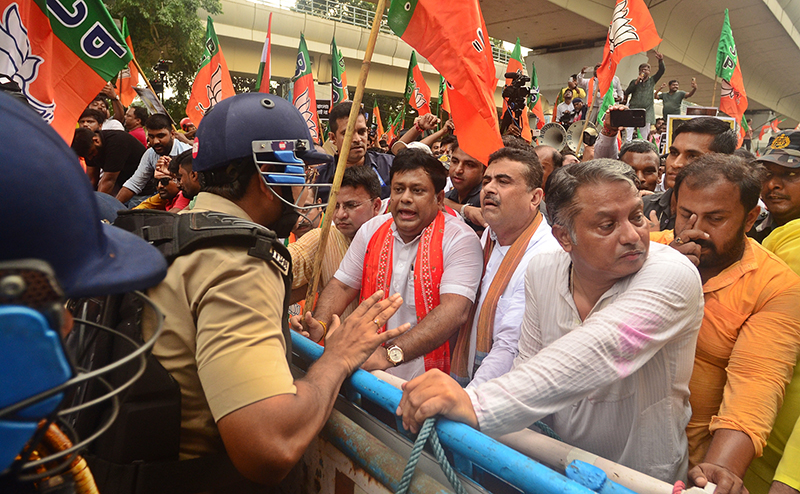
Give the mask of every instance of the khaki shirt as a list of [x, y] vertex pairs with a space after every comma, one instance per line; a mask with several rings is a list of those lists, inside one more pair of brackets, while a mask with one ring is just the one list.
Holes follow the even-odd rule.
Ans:
[[[284, 284], [278, 271], [265, 261], [248, 255], [244, 247], [213, 247], [198, 250], [175, 260], [169, 269], [166, 278], [147, 293], [165, 315], [164, 332], [154, 346], [153, 353], [180, 385], [182, 397], [180, 459], [186, 459], [225, 451], [216, 422], [231, 412], [272, 396], [296, 392], [285, 354], [285, 343], [281, 328], [283, 312]], [[252, 221], [245, 211], [232, 202], [217, 195], [201, 192], [192, 212], [217, 211]]]

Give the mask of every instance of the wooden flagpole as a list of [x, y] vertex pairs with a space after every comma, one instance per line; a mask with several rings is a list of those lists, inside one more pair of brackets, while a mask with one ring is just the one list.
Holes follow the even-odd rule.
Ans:
[[335, 212], [336, 200], [339, 191], [346, 166], [346, 162], [351, 145], [355, 126], [359, 114], [365, 86], [383, 14], [386, 4], [386, 0], [378, 0], [369, 39], [360, 72], [342, 147], [339, 151], [339, 157], [321, 230], [319, 244], [314, 261], [311, 279], [309, 280], [305, 303], [305, 311], [311, 311], [313, 306], [318, 287], [322, 261], [326, 250], [332, 220]]
[[714, 82], [714, 88], [712, 94], [712, 98], [711, 107], [714, 107], [716, 94], [718, 81], [717, 82], [717, 78], [715, 75]]

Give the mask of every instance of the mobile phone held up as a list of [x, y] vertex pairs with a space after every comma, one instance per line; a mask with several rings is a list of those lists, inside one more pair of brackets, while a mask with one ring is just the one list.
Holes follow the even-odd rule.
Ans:
[[630, 109], [626, 110], [612, 110], [610, 113], [610, 126], [619, 128], [624, 127], [643, 127], [646, 123], [646, 110], [642, 109]]

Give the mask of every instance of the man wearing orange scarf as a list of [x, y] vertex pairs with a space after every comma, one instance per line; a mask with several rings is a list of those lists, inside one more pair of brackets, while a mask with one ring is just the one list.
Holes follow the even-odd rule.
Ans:
[[[395, 315], [388, 320], [374, 320], [378, 332], [410, 322], [412, 327], [406, 334], [377, 349], [362, 367], [368, 370], [388, 370], [397, 376], [408, 380], [434, 368], [450, 373], [450, 339], [466, 321], [480, 281], [483, 266], [479, 239], [469, 227], [456, 217], [442, 212], [443, 193], [447, 172], [431, 154], [417, 149], [407, 149], [399, 153], [393, 163], [390, 178], [391, 187], [390, 214], [381, 215], [365, 223], [357, 233], [335, 276], [322, 292], [313, 315], [306, 314], [302, 326], [316, 342], [324, 334], [324, 330], [357, 295], [364, 299], [379, 289], [388, 295], [400, 292], [405, 302]], [[300, 329], [300, 317], [292, 320], [294, 328]]]
[[559, 245], [539, 209], [542, 198], [542, 167], [534, 150], [507, 148], [496, 151], [489, 158], [489, 164], [484, 175], [480, 201], [483, 217], [489, 226], [483, 233], [482, 242], [484, 246], [484, 271], [478, 298], [471, 311], [469, 319], [455, 346], [451, 374], [460, 384], [472, 387], [509, 372], [518, 351], [521, 323], [525, 310], [525, 271], [532, 257], [538, 253], [550, 250], [559, 250]]

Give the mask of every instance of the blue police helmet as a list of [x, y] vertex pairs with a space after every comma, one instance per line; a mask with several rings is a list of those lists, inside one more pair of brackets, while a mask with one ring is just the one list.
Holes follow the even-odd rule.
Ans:
[[23, 104], [4, 94], [0, 94], [0, 133], [5, 141], [0, 148], [0, 180], [3, 192], [0, 196], [0, 234], [4, 240], [0, 260], [40, 259], [50, 264], [68, 298], [112, 294], [145, 289], [159, 283], [166, 276], [167, 262], [157, 250], [139, 237], [101, 221], [97, 203], [89, 181], [81, 168], [77, 157], [60, 136], [37, 115]]

